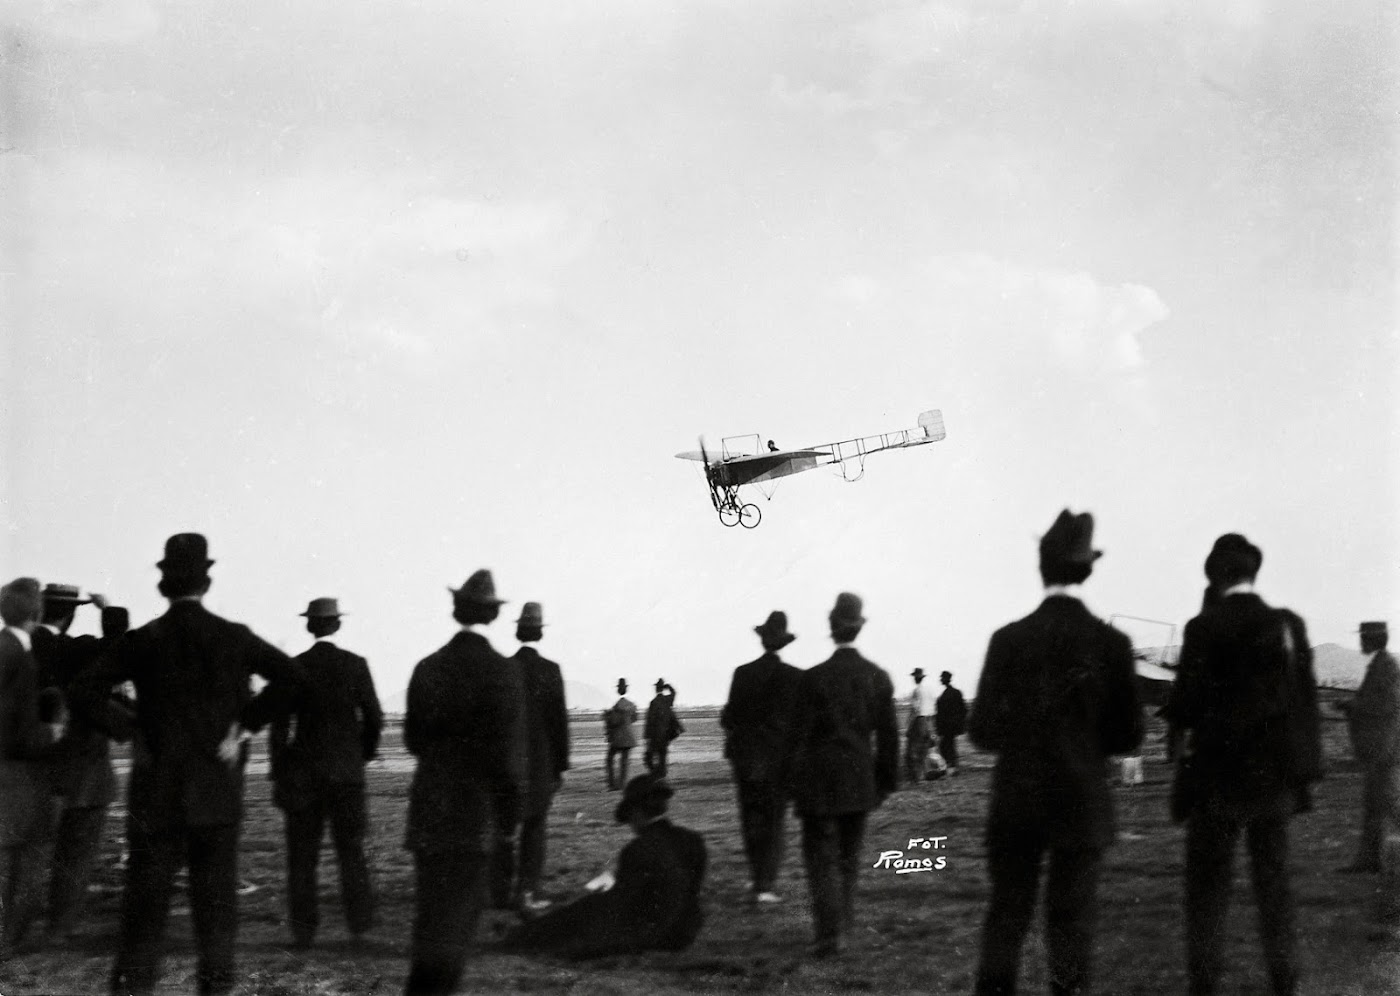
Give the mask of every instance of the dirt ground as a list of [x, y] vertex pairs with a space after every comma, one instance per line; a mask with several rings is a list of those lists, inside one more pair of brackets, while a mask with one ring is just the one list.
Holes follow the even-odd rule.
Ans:
[[[796, 822], [788, 821], [789, 850], [780, 885], [782, 906], [751, 907], [733, 795], [714, 714], [687, 717], [687, 731], [673, 749], [674, 819], [702, 833], [710, 846], [706, 928], [691, 950], [573, 964], [497, 954], [483, 946], [464, 974], [463, 991], [610, 994], [753, 992], [792, 993], [968, 993], [987, 896], [981, 833], [990, 781], [990, 758], [967, 747], [962, 775], [901, 790], [870, 818], [854, 936], [841, 956], [818, 962], [803, 957], [811, 932]], [[264, 762], [256, 754], [251, 763], [241, 857], [240, 996], [397, 993], [403, 987], [413, 906], [410, 856], [401, 846], [412, 763], [393, 734], [386, 738], [385, 758], [370, 767], [371, 861], [377, 875], [379, 926], [352, 948], [340, 911], [333, 851], [323, 854], [321, 931], [310, 952], [292, 951], [284, 923], [282, 815], [272, 807]], [[1328, 776], [1317, 789], [1317, 811], [1293, 821], [1292, 842], [1305, 994], [1400, 994], [1400, 933], [1372, 923], [1374, 877], [1336, 875], [1355, 845], [1359, 776], [1348, 756], [1342, 723], [1327, 722]], [[1096, 991], [1106, 994], [1181, 993], [1185, 988], [1181, 907], [1183, 831], [1166, 819], [1167, 767], [1157, 726], [1144, 750], [1146, 785], [1116, 789], [1121, 828], [1102, 881]], [[547, 891], [552, 898], [567, 898], [608, 863], [630, 835], [611, 820], [617, 795], [604, 791], [600, 721], [588, 716], [573, 723], [573, 766], [551, 812]], [[61, 950], [44, 950], [0, 966], [0, 994], [103, 993], [117, 929], [121, 816], [109, 822], [109, 839], [83, 934]], [[1239, 863], [1230, 925], [1228, 994], [1259, 993], [1267, 990], [1247, 875]], [[189, 913], [178, 897], [169, 930], [161, 993], [192, 993], [193, 951]], [[946, 837], [944, 850], [918, 852], [946, 856], [943, 869], [907, 875], [873, 867], [883, 851], [908, 850], [909, 837]], [[1022, 991], [1045, 992], [1044, 949], [1032, 935], [1022, 964]], [[481, 940], [512, 920], [508, 913], [491, 913], [482, 925]]]

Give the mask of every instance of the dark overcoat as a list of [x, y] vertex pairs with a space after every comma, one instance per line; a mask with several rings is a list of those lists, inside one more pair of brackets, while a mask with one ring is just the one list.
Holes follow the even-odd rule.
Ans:
[[936, 700], [934, 722], [935, 733], [941, 737], [955, 737], [966, 733], [967, 707], [962, 692], [949, 684]]
[[[854, 647], [839, 647], [828, 660], [802, 673], [798, 684], [788, 766], [791, 787], [797, 810], [802, 816], [828, 816], [864, 812], [876, 808], [885, 796], [897, 788], [899, 740], [891, 678], [882, 668], [867, 660]], [[876, 742], [872, 753], [871, 736]]]
[[1106, 768], [1108, 756], [1132, 751], [1141, 742], [1145, 724], [1137, 696], [1131, 644], [1128, 637], [1093, 615], [1077, 598], [1059, 595], [1047, 597], [1033, 613], [996, 631], [992, 637], [967, 726], [973, 744], [996, 755], [987, 831], [988, 844], [1013, 843], [1030, 838], [1044, 839], [1051, 848], [1103, 849], [1114, 839], [1115, 821]]
[[[1187, 623], [1180, 662], [1166, 711], [1176, 727], [1192, 731], [1198, 799], [1213, 798], [1228, 805], [1243, 806], [1267, 803], [1283, 793], [1300, 789], [1321, 775], [1320, 719], [1311, 649], [1303, 620], [1287, 609], [1274, 609], [1251, 591], [1230, 594]], [[1285, 645], [1285, 627], [1293, 650]]]
[[525, 780], [524, 723], [524, 692], [517, 668], [494, 649], [482, 634], [463, 628], [442, 648], [417, 664], [409, 684], [404, 731], [405, 747], [419, 759], [410, 790], [406, 846], [412, 850], [432, 852], [451, 851], [485, 854], [494, 850], [498, 807], [509, 807], [505, 822], [517, 818]]
[[1373, 656], [1348, 711], [1348, 727], [1355, 757], [1365, 767], [1388, 767], [1400, 763], [1400, 670], [1394, 657], [1382, 648]]
[[[216, 616], [196, 600], [177, 600], [162, 616], [114, 641], [74, 682], [70, 690], [73, 709], [116, 740], [137, 739], [129, 789], [128, 813], [151, 831], [234, 824], [241, 818], [244, 775], [242, 764], [230, 765], [221, 760], [217, 751], [234, 723], [251, 732], [261, 729], [283, 708], [296, 686], [296, 669], [289, 657], [244, 626]], [[113, 685], [131, 681], [137, 694], [134, 714], [110, 695]], [[250, 686], [254, 674], [268, 683], [256, 696]]]
[[675, 692], [668, 689], [658, 693], [648, 705], [644, 723], [644, 738], [650, 748], [666, 748], [676, 735], [676, 719], [674, 709]]
[[570, 767], [568, 717], [561, 669], [558, 664], [540, 655], [534, 647], [526, 645], [521, 647], [513, 658], [519, 668], [524, 687], [526, 711], [526, 773], [527, 787], [524, 802], [524, 816], [537, 816], [547, 811], [562, 773]]
[[721, 711], [720, 723], [726, 734], [726, 753], [738, 780], [756, 782], [782, 782], [785, 777], [783, 763], [788, 751], [801, 670], [785, 662], [774, 652], [766, 652], [760, 658], [735, 668], [726, 704]]
[[701, 892], [707, 865], [707, 850], [702, 836], [662, 818], [645, 825], [620, 853], [615, 885], [605, 893], [586, 896], [521, 927], [504, 942], [507, 950], [526, 950], [582, 958], [656, 950], [681, 950], [692, 944], [703, 924]]
[[[55, 791], [62, 796], [65, 808], [100, 808], [109, 804], [116, 798], [117, 782], [110, 756], [110, 738], [81, 715], [70, 715], [69, 725], [54, 754], [51, 774]], [[40, 627], [33, 633], [33, 652], [40, 669], [40, 684], [56, 687], [67, 693], [74, 678], [99, 655], [104, 645], [97, 637], [89, 635], [75, 637]]]
[[42, 839], [49, 829], [51, 784], [48, 766], [55, 746], [49, 727], [39, 720], [37, 666], [32, 655], [11, 632], [0, 630], [0, 850], [16, 847]]
[[364, 784], [364, 763], [376, 755], [383, 723], [383, 714], [366, 659], [322, 639], [294, 659], [301, 672], [302, 683], [295, 693], [289, 709], [275, 717], [268, 737], [277, 805], [287, 809], [304, 808], [326, 786]]

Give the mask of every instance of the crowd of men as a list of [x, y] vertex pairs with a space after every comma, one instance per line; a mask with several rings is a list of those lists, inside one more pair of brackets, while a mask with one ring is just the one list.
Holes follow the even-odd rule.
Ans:
[[[375, 926], [375, 890], [365, 856], [365, 763], [376, 755], [384, 720], [366, 661], [338, 644], [342, 616], [335, 598], [314, 598], [302, 614], [315, 644], [295, 659], [203, 606], [213, 562], [203, 535], [181, 533], [167, 540], [158, 588], [171, 605], [157, 620], [130, 631], [124, 610], [103, 604], [103, 637], [69, 637], [79, 589], [21, 578], [0, 589], [0, 961], [61, 940], [75, 928], [116, 788], [109, 742], [130, 741], [125, 884], [111, 993], [152, 993], [157, 981], [175, 873], [188, 867], [200, 993], [227, 993], [236, 982], [237, 853], [248, 739], [267, 725], [275, 802], [286, 814], [288, 927], [295, 947], [313, 945], [317, 928], [317, 859], [328, 824], [339, 862], [346, 923], [355, 937]], [[415, 862], [415, 907], [406, 993], [450, 993], [458, 984], [485, 907], [517, 910], [522, 922], [498, 942], [501, 950], [581, 957], [687, 947], [702, 930], [706, 841], [668, 819], [667, 748], [684, 729], [674, 710], [675, 688], [660, 678], [644, 722], [646, 773], [627, 778], [638, 711], [619, 680], [619, 701], [604, 714], [608, 786], [623, 793], [613, 816], [634, 831], [615, 868], [568, 905], [541, 896], [549, 807], [571, 762], [562, 672], [536, 649], [545, 629], [541, 605], [527, 601], [514, 625], [522, 648], [510, 659], [497, 652], [484, 631], [502, 611], [491, 572], [480, 569], [450, 593], [458, 633], [415, 667], [408, 691], [403, 743], [416, 758], [405, 843]], [[1046, 596], [1033, 613], [994, 632], [970, 711], [946, 670], [935, 698], [917, 668], [903, 763], [907, 780], [958, 772], [958, 735], [996, 756], [985, 835], [991, 888], [974, 981], [978, 996], [1016, 992], [1020, 956], [1045, 871], [1045, 945], [1052, 993], [1089, 992], [1099, 882], [1116, 826], [1105, 761], [1136, 750], [1145, 731], [1129, 638], [1089, 612], [1079, 595], [1097, 560], [1091, 515], [1062, 512], [1039, 542], [1039, 568]], [[1166, 715], [1178, 750], [1171, 815], [1186, 823], [1186, 966], [1192, 995], [1220, 992], [1225, 917], [1238, 838], [1246, 837], [1273, 992], [1297, 992], [1296, 923], [1288, 869], [1288, 819], [1312, 805], [1311, 785], [1322, 774], [1319, 708], [1306, 627], [1297, 614], [1267, 605], [1252, 588], [1264, 555], [1241, 534], [1222, 535], [1204, 562], [1209, 585], [1201, 613], [1188, 624]], [[861, 598], [843, 591], [828, 614], [832, 656], [806, 671], [784, 662], [779, 652], [795, 639], [781, 610], [754, 628], [764, 653], [736, 670], [720, 720], [733, 773], [754, 904], [775, 904], [789, 804], [798, 815], [814, 931], [812, 957], [841, 952], [853, 926], [866, 820], [899, 784], [901, 760], [892, 680], [854, 646], [866, 622]], [[1400, 671], [1388, 653], [1384, 622], [1361, 626], [1368, 673], [1347, 711], [1354, 745], [1365, 770], [1361, 848], [1348, 872], [1377, 873], [1387, 821], [1395, 819], [1400, 743]]]

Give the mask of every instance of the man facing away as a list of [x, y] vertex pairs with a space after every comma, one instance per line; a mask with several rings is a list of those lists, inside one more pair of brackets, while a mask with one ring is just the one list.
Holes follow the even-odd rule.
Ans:
[[1274, 994], [1293, 994], [1297, 986], [1295, 914], [1289, 879], [1287, 827], [1291, 814], [1305, 805], [1307, 785], [1321, 775], [1319, 719], [1311, 654], [1303, 621], [1289, 610], [1271, 608], [1253, 590], [1263, 553], [1240, 533], [1219, 537], [1205, 561], [1205, 572], [1220, 599], [1186, 625], [1178, 673], [1168, 705], [1172, 720], [1189, 736], [1185, 751], [1196, 780], [1186, 807], [1185, 911], [1189, 991], [1194, 996], [1218, 993], [1222, 973], [1226, 918], [1232, 886], [1234, 851], [1241, 835], [1246, 836], [1266, 962]]
[[1397, 768], [1400, 764], [1400, 671], [1394, 657], [1388, 653], [1388, 630], [1385, 621], [1361, 622], [1359, 634], [1362, 653], [1370, 656], [1363, 680], [1354, 698], [1340, 705], [1348, 716], [1348, 727], [1353, 750], [1363, 772], [1363, 811], [1361, 836], [1356, 860], [1341, 871], [1371, 873], [1381, 871], [1381, 853], [1386, 823], [1397, 816]]
[[0, 633], [0, 883], [0, 964], [24, 950], [26, 935], [41, 910], [42, 878], [47, 862], [51, 831], [51, 783], [48, 764], [65, 727], [61, 707], [52, 724], [41, 721], [39, 705], [38, 666], [32, 654], [31, 636], [38, 623], [41, 602], [39, 581], [31, 578], [18, 578], [0, 588], [0, 617], [5, 627]]
[[[166, 541], [158, 589], [171, 605], [165, 614], [118, 640], [75, 680], [73, 707], [117, 740], [136, 739], [128, 791], [128, 840], [130, 851], [121, 917], [119, 948], [112, 975], [112, 993], [143, 994], [155, 989], [175, 873], [186, 863], [197, 951], [197, 987], [201, 994], [227, 993], [236, 982], [234, 955], [237, 930], [237, 851], [247, 739], [281, 710], [296, 684], [296, 669], [287, 656], [242, 626], [215, 615], [201, 603], [211, 584], [207, 543], [201, 534], [183, 533]], [[131, 681], [136, 694], [134, 715], [110, 697], [113, 685]], [[251, 692], [251, 677], [256, 674], [268, 683], [257, 696]]]
[[762, 904], [780, 902], [775, 887], [784, 845], [784, 820], [788, 804], [784, 762], [792, 726], [797, 687], [802, 671], [780, 659], [778, 652], [796, 638], [788, 630], [785, 612], [773, 611], [762, 625], [754, 627], [765, 653], [757, 659], [735, 668], [727, 701], [720, 714], [720, 724], [726, 734], [725, 751], [733, 769], [738, 796], [742, 835], [751, 877], [753, 901]]
[[864, 624], [863, 603], [857, 595], [840, 592], [829, 615], [830, 634], [836, 648], [829, 659], [802, 673], [798, 686], [789, 768], [793, 797], [802, 822], [803, 849], [815, 925], [814, 957], [824, 957], [839, 953], [843, 936], [853, 926], [854, 894], [862, 859], [861, 851], [867, 817], [897, 787], [899, 740], [891, 680], [885, 671], [863, 657], [853, 645]]
[[[563, 773], [570, 766], [568, 717], [562, 673], [558, 664], [542, 656], [534, 645], [542, 639], [544, 626], [542, 608], [539, 602], [525, 602], [516, 623], [516, 637], [523, 644], [514, 656], [524, 686], [526, 727], [526, 787], [523, 803], [519, 847], [519, 869], [512, 904], [532, 912], [546, 908], [550, 904], [538, 895], [546, 856], [546, 822], [553, 798], [561, 784]], [[513, 859], [506, 870], [507, 881], [515, 874]]]
[[966, 731], [967, 707], [962, 693], [951, 684], [952, 673], [945, 670], [940, 674], [940, 681], [945, 690], [938, 696], [935, 708], [934, 729], [937, 736], [937, 749], [948, 767], [948, 776], [955, 776], [958, 772], [958, 761], [957, 738]]
[[501, 605], [490, 570], [475, 571], [459, 589], [452, 589], [453, 617], [462, 628], [447, 644], [417, 664], [409, 683], [404, 732], [405, 747], [419, 759], [410, 789], [406, 847], [414, 854], [416, 880], [410, 968], [405, 990], [407, 995], [451, 993], [459, 981], [480, 915], [488, 899], [491, 866], [500, 827], [518, 822], [520, 794], [524, 784], [523, 688], [514, 667], [492, 647], [482, 630], [498, 617]]
[[328, 821], [338, 860], [346, 923], [352, 937], [357, 938], [373, 925], [374, 897], [364, 846], [367, 824], [364, 767], [377, 751], [384, 717], [366, 659], [338, 646], [332, 638], [340, 631], [342, 617], [336, 597], [312, 598], [303, 614], [314, 645], [295, 658], [304, 679], [288, 711], [275, 718], [268, 738], [275, 804], [284, 810], [287, 847], [289, 924], [295, 948], [310, 947], [318, 927], [317, 872], [322, 841]]
[[1039, 566], [1046, 597], [1033, 613], [996, 631], [991, 638], [968, 726], [972, 742], [996, 755], [986, 834], [991, 895], [983, 928], [975, 991], [978, 996], [1002, 996], [1016, 991], [1021, 948], [1033, 915], [1041, 866], [1048, 853], [1045, 928], [1050, 989], [1053, 994], [1084, 993], [1089, 987], [1097, 885], [1104, 852], [1115, 834], [1114, 811], [1106, 774], [1107, 757], [1135, 748], [1143, 737], [1143, 717], [1136, 693], [1131, 644], [1127, 637], [1091, 613], [1082, 602], [1080, 589], [1102, 552], [1092, 549], [1093, 518], [1065, 509], [1039, 543]]
[[658, 679], [655, 685], [656, 694], [647, 709], [644, 725], [644, 735], [646, 742], [646, 749], [644, 753], [644, 764], [649, 771], [663, 778], [667, 775], [669, 743], [681, 733], [681, 725], [674, 709], [676, 690], [663, 679]]
[[608, 790], [619, 790], [626, 784], [630, 752], [637, 745], [633, 725], [637, 718], [637, 707], [625, 696], [629, 685], [625, 679], [620, 678], [617, 682], [618, 701], [603, 713], [607, 743], [606, 765]]
[[933, 742], [933, 724], [936, 700], [931, 688], [924, 681], [925, 673], [922, 668], [916, 668], [910, 673], [915, 683], [910, 699], [910, 717], [906, 731], [905, 778], [913, 785], [924, 781], [928, 771], [928, 754]]

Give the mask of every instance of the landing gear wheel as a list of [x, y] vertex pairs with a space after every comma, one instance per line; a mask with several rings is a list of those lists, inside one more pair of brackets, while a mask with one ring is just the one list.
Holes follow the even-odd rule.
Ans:
[[756, 527], [759, 523], [761, 519], [761, 510], [754, 504], [750, 503], [742, 506], [739, 511], [739, 521], [746, 528], [751, 529]]
[[730, 506], [726, 506], [719, 509], [718, 514], [722, 524], [727, 527], [732, 527], [738, 525], [741, 519], [741, 511], [736, 507]]

